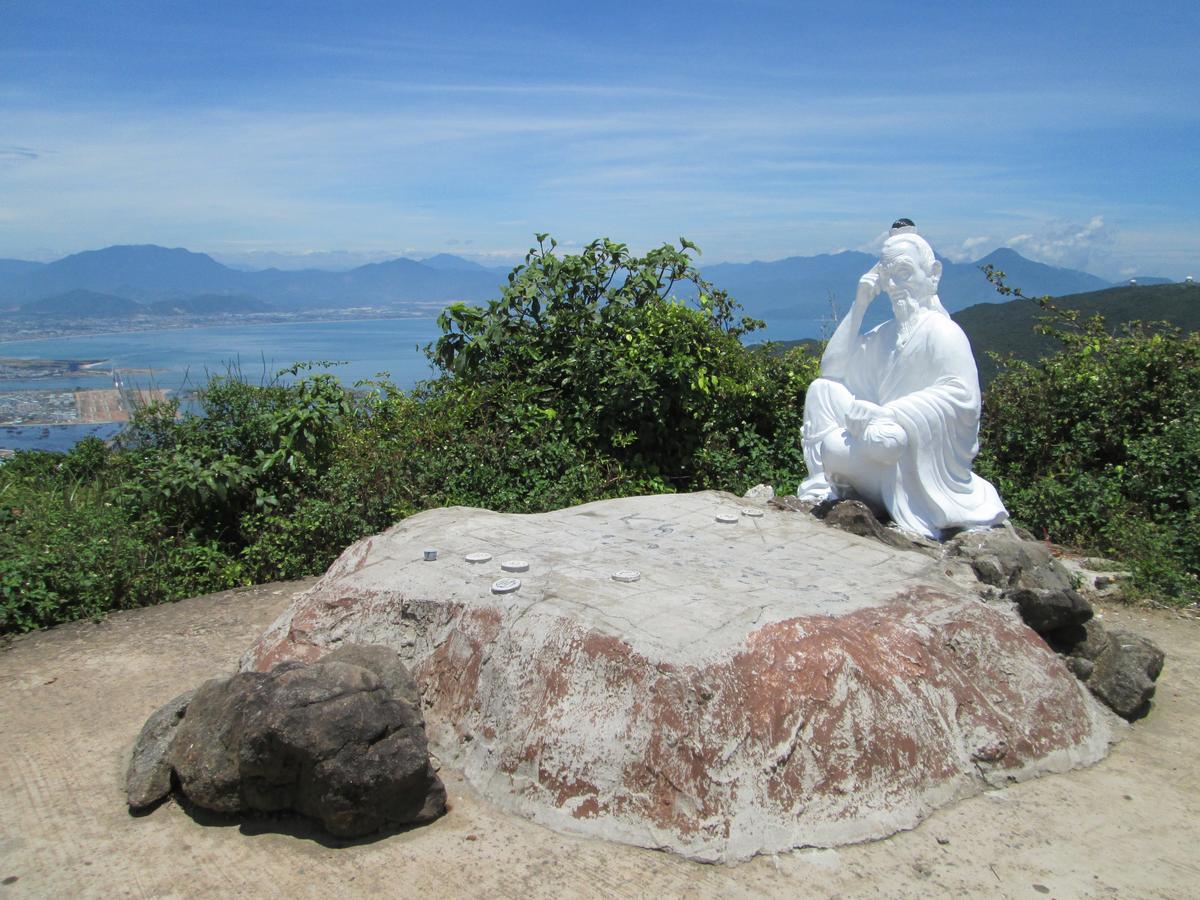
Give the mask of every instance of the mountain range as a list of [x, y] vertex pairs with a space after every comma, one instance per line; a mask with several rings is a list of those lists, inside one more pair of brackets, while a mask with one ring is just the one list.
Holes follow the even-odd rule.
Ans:
[[[150, 245], [136, 245], [81, 252], [50, 263], [0, 259], [0, 310], [25, 314], [70, 315], [85, 307], [87, 291], [106, 296], [100, 306], [116, 314], [145, 312], [148, 305], [161, 312], [226, 312], [274, 309], [278, 311], [442, 303], [458, 300], [481, 302], [499, 295], [509, 269], [489, 268], [447, 253], [420, 260], [400, 258], [343, 271], [313, 269], [244, 271], [227, 267], [205, 254]], [[844, 312], [852, 300], [857, 280], [877, 259], [868, 253], [848, 251], [809, 257], [796, 256], [769, 262], [723, 263], [702, 267], [703, 276], [741, 302], [747, 314], [770, 321], [774, 317], [828, 317], [832, 302]], [[976, 304], [1003, 302], [978, 267], [989, 262], [1006, 273], [1008, 283], [1030, 294], [1058, 296], [1110, 288], [1113, 284], [1089, 273], [1036, 263], [1005, 247], [973, 263], [945, 261], [939, 296], [951, 312]], [[1138, 278], [1139, 284], [1164, 283], [1168, 279]]]
[[[1124, 285], [1098, 291], [1056, 298], [1053, 305], [1058, 309], [1076, 311], [1084, 320], [1096, 315], [1103, 316], [1105, 327], [1110, 333], [1119, 334], [1128, 323], [1139, 322], [1150, 328], [1169, 327], [1188, 333], [1200, 331], [1200, 285], [1180, 283], [1146, 285], [1140, 278], [1136, 286]], [[1036, 326], [1044, 322], [1053, 324], [1062, 322], [1055, 315], [1026, 300], [1015, 300], [999, 304], [980, 304], [954, 313], [953, 317], [967, 335], [974, 349], [981, 381], [987, 384], [1000, 368], [990, 354], [1032, 362], [1061, 349], [1061, 344], [1053, 335], [1038, 333]]]

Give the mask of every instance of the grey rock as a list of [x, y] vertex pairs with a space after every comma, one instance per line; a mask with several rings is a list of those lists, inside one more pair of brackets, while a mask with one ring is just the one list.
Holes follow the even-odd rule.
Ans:
[[1075, 657], [1067, 657], [1065, 661], [1069, 670], [1079, 679], [1086, 682], [1092, 674], [1094, 670], [1094, 664], [1091, 660], [1081, 657]]
[[1096, 661], [1108, 646], [1110, 638], [1099, 619], [1092, 618], [1081, 624], [1071, 625], [1046, 635], [1046, 639], [1055, 650], [1062, 654], [1091, 661]]
[[375, 674], [395, 699], [404, 700], [419, 711], [421, 703], [420, 691], [415, 680], [400, 660], [399, 655], [394, 649], [380, 645], [344, 644], [322, 658], [321, 663], [336, 661], [349, 663], [369, 670]]
[[913, 550], [934, 556], [941, 556], [940, 546], [935, 542], [886, 527], [867, 504], [858, 500], [825, 501], [812, 509], [813, 515], [822, 520], [828, 525], [859, 536], [873, 538], [896, 549]]
[[984, 555], [972, 559], [971, 566], [975, 575], [981, 582], [994, 587], [1006, 587], [1008, 576], [997, 558], [991, 555]]
[[1107, 632], [1100, 622], [1094, 618], [1081, 624], [1070, 625], [1047, 634], [1045, 638], [1056, 651], [1064, 655], [1068, 669], [1087, 685], [1094, 695], [1117, 714], [1130, 721], [1147, 714], [1164, 661], [1164, 655], [1158, 647], [1143, 637], [1124, 631]]
[[1092, 606], [1076, 591], [1070, 574], [1043, 543], [1023, 539], [1009, 529], [998, 528], [964, 533], [955, 537], [947, 544], [947, 555], [961, 557], [969, 562], [976, 577], [982, 583], [1000, 589], [1006, 598], [1016, 603], [1026, 624], [1044, 636], [1057, 631], [1082, 624], [1092, 618]]
[[1016, 603], [1026, 624], [1041, 635], [1067, 627], [1081, 624], [1092, 618], [1093, 610], [1084, 598], [1071, 588], [1057, 589], [1019, 587], [1006, 592], [1007, 598]]
[[1095, 662], [1093, 671], [1086, 684], [1097, 697], [1121, 717], [1131, 721], [1145, 715], [1149, 710], [1151, 700], [1155, 692], [1155, 682], [1161, 673], [1165, 655], [1154, 643], [1143, 637], [1126, 631], [1111, 631], [1108, 635], [1108, 644]]
[[768, 500], [775, 497], [775, 492], [773, 486], [768, 484], [759, 484], [746, 491], [743, 496], [745, 499], [760, 500]]
[[174, 772], [181, 792], [196, 807], [223, 813], [294, 811], [320, 822], [325, 831], [339, 837], [361, 837], [386, 828], [429, 821], [445, 812], [445, 790], [430, 764], [416, 684], [390, 648], [346, 646], [316, 663], [285, 662], [265, 673], [247, 672], [203, 684], [188, 703], [165, 753], [167, 769]]
[[810, 500], [801, 500], [797, 497], [793, 495], [783, 495], [774, 497], [767, 501], [768, 505], [776, 509], [787, 511], [808, 513], [813, 511], [817, 504]]
[[1052, 590], [1074, 589], [1074, 585], [1068, 571], [1052, 555], [1042, 542], [1024, 540], [1002, 528], [988, 530], [972, 531], [957, 535], [947, 546], [948, 554], [966, 557], [971, 563], [981, 581], [1003, 589], [1021, 587]]
[[242, 810], [238, 758], [245, 707], [252, 695], [264, 693], [268, 675], [254, 675], [208, 680], [197, 690], [171, 743], [167, 758], [179, 781], [182, 792], [188, 800], [201, 808], [223, 813], [235, 813]]
[[187, 708], [196, 691], [192, 689], [174, 698], [151, 715], [143, 727], [136, 742], [126, 776], [126, 787], [128, 804], [132, 810], [138, 811], [150, 808], [165, 798], [171, 790], [171, 767], [167, 759], [167, 752]]

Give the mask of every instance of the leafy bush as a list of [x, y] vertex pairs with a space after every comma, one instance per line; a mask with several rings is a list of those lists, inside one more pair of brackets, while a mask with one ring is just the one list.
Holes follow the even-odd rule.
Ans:
[[[212, 378], [199, 396], [200, 414], [183, 413], [170, 402], [139, 411], [117, 448], [86, 440], [66, 454], [21, 453], [0, 468], [0, 632], [13, 632], [238, 585], [321, 572], [348, 544], [425, 508], [456, 504], [528, 513], [629, 494], [716, 488], [740, 492], [761, 480], [792, 491], [805, 474], [800, 437], [804, 393], [818, 370], [818, 358], [800, 347], [779, 355], [769, 347], [746, 349], [739, 339], [760, 323], [736, 317], [736, 303], [699, 277], [687, 240], [634, 257], [623, 244], [598, 240], [576, 255], [558, 256], [554, 241], [542, 235], [498, 298], [483, 307], [453, 304], [440, 319], [444, 335], [428, 349], [442, 375], [410, 392], [381, 381], [349, 389], [301, 364], [281, 374], [291, 379], [251, 386], [234, 375]], [[985, 395], [978, 470], [996, 484], [1015, 518], [1050, 538], [1124, 558], [1134, 569], [1138, 589], [1187, 603], [1200, 596], [1200, 336], [1139, 327], [1117, 336], [1061, 315], [1051, 328], [1063, 350], [1036, 365], [1010, 362]]]
[[[800, 446], [801, 404], [818, 362], [799, 349], [781, 357], [743, 347], [738, 337], [760, 323], [735, 317], [736, 303], [698, 277], [685, 240], [635, 258], [622, 244], [597, 240], [578, 255], [558, 257], [543, 235], [500, 297], [485, 307], [451, 306], [442, 317], [443, 337], [429, 349], [443, 375], [407, 393], [384, 381], [347, 390], [332, 377], [296, 366], [268, 385], [250, 385], [233, 374], [212, 378], [199, 395], [200, 414], [182, 413], [173, 402], [140, 410], [116, 448], [84, 441], [68, 454], [22, 453], [0, 469], [0, 630], [8, 633], [243, 584], [320, 572], [351, 542], [425, 508], [457, 504], [528, 513], [622, 495], [714, 487], [740, 491], [760, 480], [794, 487], [805, 473]], [[690, 304], [671, 296], [677, 286], [693, 298]]]
[[1014, 517], [1050, 539], [1122, 558], [1132, 566], [1136, 589], [1184, 603], [1200, 600], [1200, 360], [1200, 334], [1183, 335], [1161, 327], [1132, 326], [1114, 337], [1097, 318], [1082, 323], [1060, 314], [1044, 327], [1061, 341], [1061, 351], [1035, 365], [1009, 361], [985, 394], [978, 471], [995, 483]]
[[[633, 474], [636, 481], [667, 489], [720, 485], [735, 488], [769, 470], [784, 480], [798, 481], [804, 470], [798, 453], [802, 395], [816, 372], [816, 360], [799, 351], [781, 360], [764, 351], [747, 351], [738, 338], [762, 324], [736, 315], [737, 303], [700, 277], [687, 253], [696, 247], [682, 238], [678, 249], [665, 245], [640, 257], [633, 256], [623, 244], [598, 239], [576, 256], [557, 257], [553, 240], [539, 234], [539, 244], [513, 272], [502, 295], [485, 307], [452, 304], [439, 319], [444, 333], [432, 349], [432, 358], [462, 386], [511, 385], [512, 408], [495, 410], [505, 422], [549, 429], [583, 453], [612, 461]], [[764, 447], [780, 448], [791, 464], [765, 463]], [[677, 286], [697, 298], [691, 306], [671, 296]]]

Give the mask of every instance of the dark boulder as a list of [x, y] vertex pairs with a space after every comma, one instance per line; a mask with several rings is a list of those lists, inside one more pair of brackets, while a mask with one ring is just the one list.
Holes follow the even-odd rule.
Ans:
[[859, 536], [872, 538], [897, 549], [912, 550], [933, 556], [941, 556], [940, 545], [917, 535], [887, 527], [867, 503], [857, 500], [833, 500], [823, 502], [813, 507], [812, 514], [827, 525]]
[[1093, 610], [1086, 600], [1072, 588], [1056, 589], [1019, 587], [1005, 591], [1003, 595], [1016, 603], [1022, 617], [1029, 627], [1043, 635], [1065, 627], [1080, 625], [1093, 617]]
[[1046, 637], [1053, 649], [1065, 655], [1068, 668], [1085, 683], [1096, 697], [1125, 719], [1134, 720], [1147, 714], [1155, 689], [1155, 682], [1161, 672], [1164, 660], [1164, 653], [1148, 639], [1126, 631], [1107, 631], [1098, 620], [1093, 619], [1082, 624], [1059, 629]]
[[139, 735], [126, 776], [128, 804], [134, 810], [146, 809], [156, 804], [166, 797], [171, 788], [171, 767], [167, 759], [167, 751], [190, 702], [196, 692], [194, 689], [174, 698], [158, 710], [148, 719]]
[[1098, 619], [1092, 618], [1085, 622], [1061, 628], [1045, 636], [1051, 647], [1060, 653], [1075, 658], [1081, 658], [1094, 663], [1108, 647], [1110, 639], [1109, 634]]
[[1140, 718], [1149, 711], [1151, 699], [1155, 692], [1155, 682], [1161, 673], [1165, 655], [1156, 645], [1144, 637], [1125, 631], [1113, 631], [1108, 633], [1107, 645], [1094, 662], [1094, 668], [1086, 683], [1097, 697], [1119, 715], [1130, 721]]
[[1073, 583], [1069, 573], [1053, 556], [1047, 546], [1040, 542], [1025, 540], [1003, 528], [971, 531], [958, 535], [949, 542], [947, 549], [948, 554], [967, 558], [980, 581], [1002, 589], [1022, 587], [1052, 590], [1073, 589]]
[[1004, 528], [967, 532], [956, 537], [947, 545], [947, 555], [965, 558], [969, 562], [976, 577], [983, 583], [1000, 589], [1002, 595], [1016, 604], [1025, 622], [1033, 629], [1044, 636], [1063, 629], [1081, 625], [1093, 617], [1092, 607], [1075, 589], [1070, 575], [1043, 544], [1023, 539]]
[[[433, 820], [445, 811], [445, 790], [430, 765], [417, 687], [392, 650], [382, 647], [345, 647], [310, 665], [288, 661], [265, 673], [248, 672], [204, 683], [190, 699], [165, 749], [160, 738], [153, 746], [140, 739], [134, 755], [142, 772], [158, 747], [162, 761], [149, 770], [173, 772], [182, 795], [197, 807], [223, 813], [294, 811], [320, 822], [326, 832], [339, 837], [361, 837], [383, 829]], [[135, 792], [133, 779], [127, 783], [130, 806], [136, 809], [158, 802], [153, 789]], [[170, 719], [165, 708], [150, 719]]]

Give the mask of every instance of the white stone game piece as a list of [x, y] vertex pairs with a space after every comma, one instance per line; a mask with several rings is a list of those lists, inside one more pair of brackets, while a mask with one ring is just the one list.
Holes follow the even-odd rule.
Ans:
[[746, 507], [741, 509], [741, 514], [746, 517], [755, 518], [763, 517], [763, 511], [752, 507]]
[[520, 589], [522, 584], [520, 579], [507, 577], [494, 580], [491, 588], [493, 593], [498, 594], [503, 594], [512, 593]]
[[435, 561], [438, 557], [438, 551], [433, 548], [427, 548], [423, 550], [423, 561]]
[[528, 561], [517, 559], [505, 561], [501, 563], [501, 570], [508, 572], [524, 572], [528, 571], [530, 566]]
[[466, 562], [473, 564], [481, 564], [491, 561], [493, 557], [490, 553], [480, 551], [466, 554], [464, 558]]
[[715, 522], [722, 524], [736, 524], [739, 520], [739, 516], [727, 513], [722, 513], [715, 516]]
[[640, 580], [640, 572], [636, 570], [621, 570], [612, 573], [612, 580], [624, 583], [633, 583]]

